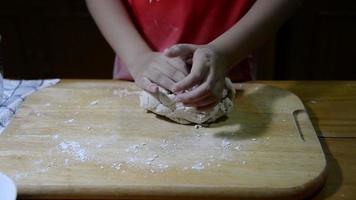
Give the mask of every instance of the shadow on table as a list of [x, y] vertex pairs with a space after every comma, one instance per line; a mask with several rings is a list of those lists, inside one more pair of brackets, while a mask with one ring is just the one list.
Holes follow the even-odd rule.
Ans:
[[[304, 105], [307, 111], [320, 142], [326, 158], [327, 164], [327, 170], [328, 176], [325, 185], [319, 189], [319, 191], [315, 193], [312, 199], [324, 199], [331, 196], [338, 191], [342, 184], [343, 180], [343, 175], [339, 164], [332, 154], [325, 140], [319, 125], [319, 120], [313, 109], [309, 106], [309, 102], [302, 99]], [[335, 86], [334, 88], [330, 87], [326, 88], [327, 87], [320, 87], [316, 90], [312, 90], [314, 98], [318, 99], [321, 97], [329, 95], [331, 90], [339, 89]], [[298, 96], [298, 91], [301, 87], [297, 83], [286, 88], [286, 89], [294, 93]], [[334, 182], [330, 183], [330, 181], [331, 180]]]
[[[264, 109], [265, 113], [254, 113], [250, 114], [246, 112], [232, 112], [228, 117], [224, 116], [214, 122], [207, 125], [212, 128], [232, 126], [236, 129], [234, 130], [224, 131], [215, 133], [214, 136], [218, 138], [240, 140], [249, 139], [253, 138], [257, 138], [262, 135], [265, 131], [264, 130], [268, 127], [272, 117], [271, 111]], [[261, 97], [265, 91], [266, 87], [259, 85], [262, 87], [255, 88], [253, 92], [246, 95], [245, 90], [241, 89], [236, 90], [236, 101], [238, 107], [239, 101], [243, 99], [244, 103], [242, 104], [246, 105], [252, 109], [257, 110], [256, 105], [259, 104], [255, 102], [258, 97]], [[156, 118], [170, 123], [177, 124], [177, 123], [167, 118], [162, 116], [156, 115]], [[269, 102], [265, 102], [264, 107], [269, 108], [274, 104], [274, 100]], [[258, 120], [259, 118], [258, 124], [248, 122], [256, 122], [256, 116]], [[194, 124], [183, 125], [186, 126], [194, 126]]]
[[319, 189], [319, 191], [314, 194], [311, 199], [316, 199], [314, 200], [321, 199], [325, 199], [329, 197], [333, 196], [333, 194], [337, 192], [341, 186], [343, 181], [343, 174], [342, 174], [340, 166], [338, 162], [334, 157], [331, 152], [324, 138], [319, 138], [320, 141], [326, 157], [327, 163], [327, 168], [328, 176], [325, 185]]
[[[211, 124], [211, 127], [220, 127], [224, 126], [226, 127], [230, 126], [231, 127], [229, 131], [223, 131], [215, 133], [215, 137], [219, 138], [223, 138], [237, 140], [245, 140], [260, 137], [267, 132], [265, 131], [271, 122], [274, 114], [272, 110], [275, 106], [275, 104], [279, 99], [284, 97], [290, 93], [286, 92], [278, 92], [278, 96], [276, 91], [280, 90], [270, 86], [260, 85], [256, 85], [247, 89], [250, 91], [246, 95], [246, 90], [242, 89], [236, 89], [236, 100], [235, 98], [236, 105], [235, 112], [231, 113], [228, 118], [224, 118], [219, 121], [215, 123]], [[266, 95], [272, 95], [276, 92], [276, 95], [272, 97], [266, 97]], [[272, 94], [266, 91], [268, 90], [272, 90]], [[238, 107], [240, 103], [241, 106], [243, 103], [243, 108]], [[244, 110], [248, 110], [248, 112], [244, 112]]]
[[[228, 132], [217, 132], [214, 137], [231, 139], [238, 140], [245, 140], [250, 138], [254, 138], [261, 137], [265, 130], [269, 125], [273, 117], [270, 111], [272, 111], [267, 109], [265, 113], [258, 113], [254, 115], [258, 117], [258, 124], [254, 125], [248, 122], [249, 120], [247, 115], [243, 114], [243, 112], [237, 112], [229, 118], [224, 118], [216, 123], [211, 124], [211, 127], [229, 126], [238, 125], [236, 130]], [[327, 170], [330, 175], [326, 181], [328, 184], [331, 179], [333, 181], [332, 186], [330, 185], [325, 186], [326, 189], [320, 188], [321, 194], [316, 193], [314, 197], [317, 197], [317, 199], [322, 199], [331, 196], [338, 191], [342, 184], [343, 180], [343, 176], [338, 161], [334, 158], [329, 149], [322, 135], [323, 135], [319, 126], [319, 120], [317, 116], [307, 102], [302, 100], [307, 112], [311, 119], [313, 125], [318, 136], [327, 161]], [[317, 99], [324, 96], [329, 94], [331, 90], [338, 88], [333, 88], [319, 87], [316, 90], [311, 88], [313, 96]], [[264, 94], [264, 89], [267, 87], [262, 87], [244, 97], [244, 103], [248, 103], [249, 100], [255, 99]], [[290, 85], [287, 89], [298, 96], [298, 92], [301, 88], [298, 83]], [[279, 99], [275, 97], [273, 101], [266, 102], [266, 108], [272, 108], [273, 104]], [[244, 95], [244, 90], [237, 90], [237, 107], [239, 100], [238, 96]], [[252, 107], [253, 102], [250, 102]], [[280, 98], [285, 96], [279, 96]], [[286, 95], [289, 93], [285, 93]]]

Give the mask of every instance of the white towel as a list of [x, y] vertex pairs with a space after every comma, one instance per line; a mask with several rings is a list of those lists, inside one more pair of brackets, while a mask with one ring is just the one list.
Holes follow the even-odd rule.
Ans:
[[19, 107], [26, 97], [30, 95], [34, 92], [43, 88], [51, 86], [56, 84], [61, 80], [57, 79], [35, 80], [12, 80], [4, 79], [3, 82], [3, 100], [0, 105], [0, 135], [10, 122]]

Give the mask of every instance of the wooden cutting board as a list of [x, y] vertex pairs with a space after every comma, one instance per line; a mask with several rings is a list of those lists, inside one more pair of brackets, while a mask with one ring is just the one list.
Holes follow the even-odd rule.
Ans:
[[133, 83], [113, 81], [75, 81], [66, 80], [53, 87], [42, 90], [27, 98], [6, 130], [0, 137], [0, 170], [14, 179], [17, 184], [19, 195], [23, 198], [117, 198], [121, 199], [142, 198], [148, 199], [191, 198], [244, 198], [299, 199], [309, 196], [321, 187], [326, 177], [326, 161], [320, 144], [313, 127], [302, 103], [298, 97], [288, 91], [261, 84], [235, 84], [237, 90], [236, 107], [229, 116], [207, 127], [199, 127], [177, 124], [148, 113], [139, 107], [138, 89]]

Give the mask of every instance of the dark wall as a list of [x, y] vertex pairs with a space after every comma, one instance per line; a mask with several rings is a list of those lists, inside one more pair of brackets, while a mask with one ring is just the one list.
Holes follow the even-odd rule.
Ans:
[[282, 28], [277, 36], [276, 78], [281, 79], [324, 79], [328, 80], [333, 79], [356, 79], [356, 0], [344, 0], [340, 1], [330, 0], [304, 0], [303, 6], [295, 16]]
[[86, 8], [84, 1], [74, 0], [53, 0], [49, 1], [43, 0], [1, 0], [0, 5], [0, 34], [2, 34], [5, 77], [18, 78], [35, 78], [50, 77], [73, 78], [111, 78], [114, 53], [99, 32], [89, 14]]
[[[70, 78], [111, 78], [114, 53], [103, 38], [89, 15], [83, 0], [0, 0], [0, 33], [3, 37], [3, 50], [5, 66], [5, 76], [11, 78], [47, 78], [51, 77]], [[263, 54], [265, 64], [260, 63], [260, 72], [270, 73], [264, 78], [287, 79], [356, 79], [356, 1], [352, 0], [335, 1], [331, 0], [305, 0], [303, 6], [295, 16], [285, 24], [279, 32], [271, 48], [263, 48], [269, 51], [276, 49], [275, 53], [268, 52]]]

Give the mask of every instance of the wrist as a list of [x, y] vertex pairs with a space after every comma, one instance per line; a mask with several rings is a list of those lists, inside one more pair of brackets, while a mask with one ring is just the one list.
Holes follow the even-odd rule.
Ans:
[[153, 52], [151, 49], [141, 48], [143, 49], [138, 49], [128, 55], [124, 61], [125, 65], [129, 67], [134, 66], [137, 61], [138, 60], [140, 60], [138, 59], [146, 56], [144, 55], [146, 55]]
[[219, 45], [212, 42], [206, 45], [216, 54], [218, 61], [218, 66], [216, 66], [220, 68], [221, 71], [222, 69], [224, 73], [227, 73], [232, 66], [233, 66], [234, 62], [233, 60], [234, 60], [230, 53], [220, 46]]
[[126, 67], [130, 73], [133, 78], [136, 79], [137, 74], [139, 74], [139, 72], [145, 67], [144, 65], [149, 61], [147, 61], [150, 56], [151, 53], [155, 53], [152, 50], [148, 49], [143, 49], [140, 51], [138, 51], [134, 54], [125, 60], [124, 64], [125, 62]]

